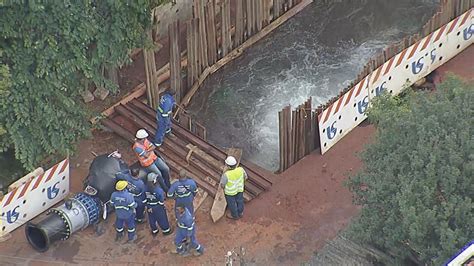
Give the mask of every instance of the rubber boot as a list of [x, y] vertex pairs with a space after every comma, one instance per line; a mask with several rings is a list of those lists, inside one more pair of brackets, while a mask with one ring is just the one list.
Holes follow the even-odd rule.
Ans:
[[173, 233], [173, 230], [170, 226], [170, 230], [166, 232], [163, 232], [164, 237], [165, 236], [169, 235]]

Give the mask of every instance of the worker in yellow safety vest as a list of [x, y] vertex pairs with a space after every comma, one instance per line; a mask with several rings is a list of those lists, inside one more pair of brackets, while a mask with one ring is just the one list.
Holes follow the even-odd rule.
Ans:
[[237, 160], [232, 156], [228, 156], [225, 161], [228, 168], [221, 177], [220, 184], [224, 188], [224, 192], [228, 208], [230, 209], [230, 214], [225, 215], [229, 218], [236, 220], [243, 217], [244, 205], [244, 197], [243, 199], [244, 185], [245, 181], [248, 177], [246, 171], [241, 167], [237, 165]]

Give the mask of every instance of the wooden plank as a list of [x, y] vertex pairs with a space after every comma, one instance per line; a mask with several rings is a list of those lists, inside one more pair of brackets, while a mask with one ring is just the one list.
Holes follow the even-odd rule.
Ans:
[[193, 201], [194, 211], [196, 212], [202, 204], [208, 197], [208, 195], [209, 195], [207, 191], [202, 191], [198, 190], [198, 192], [196, 196]]
[[231, 51], [233, 49], [232, 40], [232, 32], [236, 30], [234, 29], [235, 30], [232, 29], [231, 20], [231, 11], [230, 0], [225, 0], [225, 7], [224, 12], [225, 10], [226, 24], [226, 31], [225, 38], [227, 39], [226, 43], [227, 41], [229, 51]]
[[176, 93], [175, 98], [178, 103], [182, 97], [181, 86], [181, 64], [180, 66], [181, 61], [179, 43], [179, 22], [175, 21], [169, 25], [169, 32], [170, 54], [170, 73], [171, 89], [174, 89]]
[[198, 80], [189, 91], [183, 99], [181, 103], [185, 108], [188, 105], [191, 99], [207, 77], [208, 76], [216, 71], [229, 62], [238, 57], [242, 54], [244, 50], [248, 48], [261, 39], [266, 36], [272, 31], [302, 10], [308, 5], [314, 1], [312, 0], [304, 0], [292, 9], [287, 12], [276, 20], [246, 41], [241, 45], [226, 56], [221, 59], [215, 64], [205, 70]]
[[190, 20], [186, 22], [187, 39], [186, 37], [187, 45], [187, 58], [189, 63], [187, 66], [187, 87], [191, 87], [194, 82], [195, 78], [194, 67], [193, 68], [194, 60], [194, 48], [193, 50], [194, 42], [193, 19]]
[[199, 5], [198, 6], [199, 18], [199, 29], [200, 49], [200, 53], [201, 65], [202, 69], [206, 69], [209, 65], [207, 53], [208, 50], [207, 45], [207, 32], [205, 20], [204, 4], [204, 0], [195, 0], [195, 4]]
[[[216, 222], [224, 216], [225, 214], [226, 205], [227, 205], [225, 198], [224, 191], [221, 185], [219, 185], [214, 200], [211, 210], [211, 217], [214, 222]], [[228, 157], [229, 156], [234, 156], [239, 165], [242, 154], [242, 150], [240, 149], [233, 148], [229, 148], [227, 152]], [[228, 169], [224, 168], [223, 173]]]
[[283, 163], [284, 161], [284, 138], [283, 121], [283, 111], [279, 111], [278, 115], [279, 123], [279, 156], [280, 160], [279, 163], [279, 170], [281, 173], [284, 169]]
[[181, 113], [179, 123], [180, 125], [189, 130], [191, 130], [191, 125], [192, 125], [191, 121], [191, 117], [187, 114], [183, 113]]
[[234, 40], [234, 48], [235, 48], [240, 45], [241, 45], [244, 39], [244, 21], [243, 4], [243, 0], [236, 0], [236, 20]]
[[194, 123], [195, 127], [195, 134], [199, 137], [204, 140], [207, 140], [207, 131], [205, 127], [201, 124], [195, 121]]
[[252, 36], [254, 32], [253, 27], [253, 13], [252, 9], [253, 5], [253, 1], [251, 0], [246, 0], [246, 17], [247, 31], [246, 29], [247, 34], [247, 38], [251, 38], [249, 37]]
[[222, 56], [224, 57], [230, 52], [232, 48], [231, 39], [230, 18], [230, 7], [229, 0], [223, 0], [225, 1], [221, 2], [220, 8], [221, 12], [221, 26], [222, 48]]
[[94, 117], [90, 119], [90, 123], [95, 124], [99, 121], [101, 117], [107, 117], [111, 115], [114, 111], [115, 107], [121, 104], [125, 104], [132, 100], [132, 99], [141, 97], [145, 92], [146, 90], [146, 85], [143, 83], [141, 83], [132, 90], [127, 94], [118, 102], [114, 104], [110, 107], [105, 110], [98, 116]]
[[262, 11], [263, 10], [262, 7], [264, 1], [255, 1], [256, 8], [255, 12], [256, 18], [256, 23], [257, 31], [259, 31], [261, 30], [263, 26]]
[[206, 6], [205, 11], [206, 22], [206, 26], [208, 31], [207, 37], [208, 49], [208, 54], [209, 64], [212, 65], [217, 61], [217, 42], [215, 24], [215, 6], [214, 1], [210, 1]]
[[270, 6], [269, 0], [263, 0], [262, 7], [262, 26], [265, 27], [268, 25], [270, 18], [269, 20]]
[[279, 0], [273, 0], [273, 13], [272, 20], [275, 20], [280, 17], [281, 11], [281, 6], [282, 8], [281, 1]]

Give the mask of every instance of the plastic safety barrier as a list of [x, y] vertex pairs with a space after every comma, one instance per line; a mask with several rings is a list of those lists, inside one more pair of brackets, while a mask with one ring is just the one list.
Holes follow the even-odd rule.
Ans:
[[321, 150], [322, 155], [326, 152], [367, 117], [365, 113], [372, 99], [386, 90], [393, 95], [399, 94], [403, 89], [419, 80], [455, 56], [474, 42], [474, 9], [471, 9], [440, 28], [393, 57], [362, 80], [322, 112], [318, 116]]
[[52, 167], [42, 174], [11, 191], [2, 198], [0, 204], [1, 209], [0, 224], [0, 236], [7, 234], [51, 207], [66, 197], [69, 192], [69, 162], [67, 158]]

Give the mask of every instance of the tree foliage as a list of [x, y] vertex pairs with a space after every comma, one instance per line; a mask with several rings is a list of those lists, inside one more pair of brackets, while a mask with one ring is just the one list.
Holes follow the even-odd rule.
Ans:
[[84, 88], [85, 81], [91, 81], [96, 85], [112, 90], [116, 89], [116, 85], [104, 77], [104, 68], [115, 68], [129, 61], [128, 54], [132, 48], [143, 47], [146, 36], [146, 30], [151, 22], [151, 8], [163, 1], [149, 0], [125, 1], [106, 0], [67, 1], [11, 1], [7, 6], [4, 2], [0, 7], [0, 48], [3, 52], [2, 61], [8, 68], [12, 83], [0, 88], [0, 126], [6, 133], [0, 136], [0, 150], [14, 145], [17, 158], [28, 168], [34, 167], [38, 160], [49, 154], [65, 154], [70, 151], [73, 143], [88, 133], [89, 125], [86, 118], [86, 110], [79, 100], [80, 93]]
[[474, 206], [473, 202], [474, 192], [474, 86], [451, 77], [435, 92], [409, 92], [403, 99], [384, 96], [378, 99], [368, 113], [369, 119], [377, 126], [376, 140], [367, 147], [362, 156], [365, 167], [361, 172], [349, 180], [348, 185], [354, 196], [355, 203], [362, 206], [360, 215], [350, 228], [351, 234], [358, 239], [386, 248], [401, 258], [414, 257], [423, 263], [440, 265], [474, 237]]

